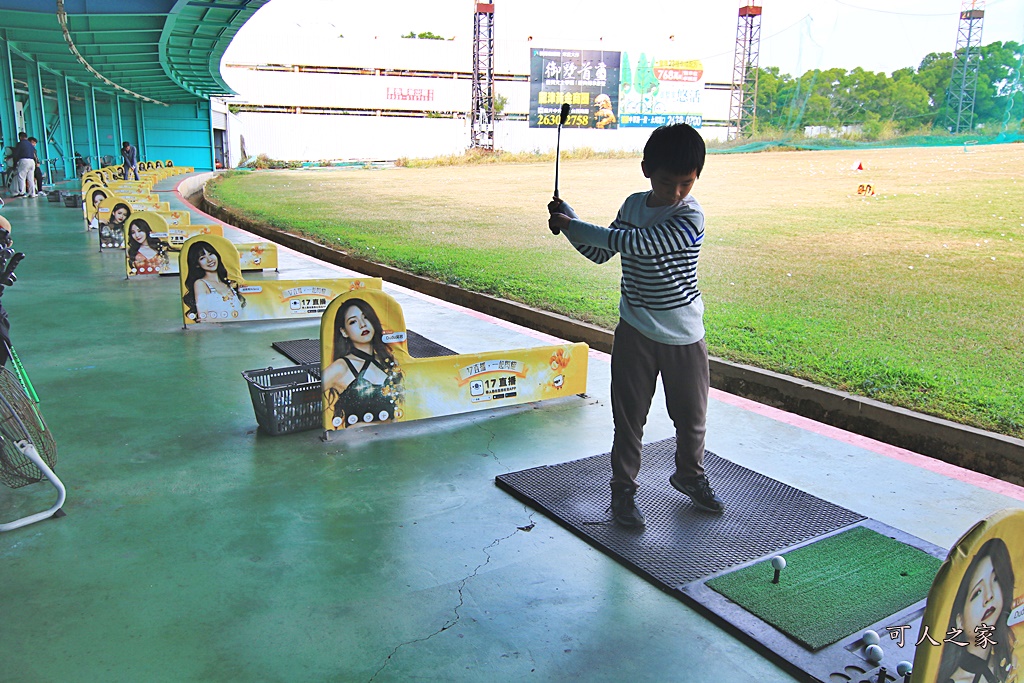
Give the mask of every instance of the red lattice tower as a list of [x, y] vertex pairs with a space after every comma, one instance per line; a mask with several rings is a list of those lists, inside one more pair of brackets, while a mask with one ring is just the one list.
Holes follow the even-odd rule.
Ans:
[[739, 8], [737, 27], [733, 77], [732, 81], [728, 140], [747, 135], [756, 120], [757, 81], [762, 8], [759, 4], [760, 0], [747, 0]]

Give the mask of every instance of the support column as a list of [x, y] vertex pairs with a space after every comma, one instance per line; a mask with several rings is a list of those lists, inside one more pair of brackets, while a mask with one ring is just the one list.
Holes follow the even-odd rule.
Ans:
[[89, 97], [88, 110], [92, 115], [92, 155], [96, 160], [96, 166], [99, 167], [99, 115], [96, 114], [96, 88], [89, 88]]
[[136, 100], [135, 104], [137, 114], [136, 118], [139, 135], [138, 147], [139, 153], [139, 160], [149, 160], [146, 138], [145, 123], [144, 104]]
[[[51, 159], [51, 137], [50, 122], [47, 121], [46, 110], [46, 102], [43, 91], [43, 73], [41, 65], [37, 61], [36, 66], [36, 75], [40, 104], [40, 112], [42, 123], [41, 137], [42, 151], [41, 158], [47, 160], [45, 173], [47, 182], [53, 183], [52, 173], [58, 161], [63, 165], [64, 161], [62, 155], [56, 159]], [[58, 151], [55, 147], [54, 152]]]
[[70, 108], [66, 88], [60, 75], [54, 74], [55, 91], [58, 103], [57, 112], [58, 119], [63, 124], [59, 126], [61, 138], [59, 143], [63, 148], [63, 152], [65, 175], [68, 179], [76, 177], [76, 171], [74, 159], [73, 141], [71, 135]]
[[28, 97], [27, 107], [25, 113], [25, 121], [26, 131], [31, 136], [39, 138], [43, 124], [42, 111], [41, 92], [39, 88], [38, 77], [35, 67], [36, 65], [32, 63], [26, 63], [26, 78]]
[[217, 169], [216, 162], [215, 137], [213, 127], [213, 111], [212, 100], [208, 100], [209, 108], [208, 112], [209, 138], [210, 142], [209, 147], [211, 156], [210, 160], [211, 162], [210, 167], [213, 171]]
[[[67, 75], [61, 77], [63, 88], [63, 104], [62, 111], [64, 116], [66, 116], [67, 126], [68, 152], [73, 158], [75, 150], [75, 143], [73, 131], [72, 109], [71, 104], [70, 93]], [[58, 85], [58, 93], [61, 89]]]
[[17, 142], [17, 130], [15, 108], [15, 96], [13, 79], [12, 58], [10, 47], [6, 39], [6, 31], [1, 31], [0, 36], [0, 129], [4, 146], [14, 146]]
[[116, 121], [117, 139], [115, 142], [115, 146], [119, 148], [124, 139], [122, 127], [122, 120], [120, 102], [120, 97], [116, 95], [114, 96], [115, 102]]

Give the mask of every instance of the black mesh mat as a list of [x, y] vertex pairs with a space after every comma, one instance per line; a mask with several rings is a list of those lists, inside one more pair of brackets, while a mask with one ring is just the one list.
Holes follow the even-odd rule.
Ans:
[[724, 515], [701, 512], [667, 483], [674, 470], [675, 438], [645, 445], [636, 501], [648, 520], [644, 531], [624, 529], [613, 523], [609, 509], [611, 468], [608, 454], [497, 476], [496, 484], [519, 499], [549, 515], [565, 527], [662, 588], [674, 592], [691, 581], [858, 522], [864, 517], [707, 452], [704, 465], [713, 487], [726, 504]]
[[[320, 345], [320, 339], [300, 339], [272, 343], [272, 347], [299, 365], [319, 364], [321, 360]], [[407, 330], [407, 344], [410, 355], [414, 358], [424, 358], [457, 355], [455, 351], [441, 345], [411, 330]]]

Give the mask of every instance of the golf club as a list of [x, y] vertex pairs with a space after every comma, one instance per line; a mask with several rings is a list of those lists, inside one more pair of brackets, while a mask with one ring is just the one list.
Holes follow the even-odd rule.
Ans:
[[[560, 136], [562, 125], [565, 123], [570, 112], [570, 105], [567, 103], [562, 104], [557, 128], [556, 149], [555, 182], [553, 200], [559, 200], [558, 182], [560, 155]], [[552, 234], [560, 234], [557, 228], [551, 228]]]

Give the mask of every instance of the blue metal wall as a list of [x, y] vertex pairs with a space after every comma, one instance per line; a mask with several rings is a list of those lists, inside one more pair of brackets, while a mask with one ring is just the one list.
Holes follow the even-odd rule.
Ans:
[[176, 166], [192, 166], [199, 170], [211, 170], [214, 164], [211, 107], [207, 99], [167, 106], [145, 103], [127, 96], [116, 96], [95, 88], [93, 83], [80, 83], [33, 60], [31, 56], [10, 47], [0, 31], [0, 139], [6, 148], [18, 142], [15, 118], [16, 102], [24, 106], [26, 133], [39, 139], [37, 149], [48, 173], [53, 172], [53, 179], [74, 177], [74, 152], [87, 158], [93, 167], [99, 167], [104, 159], [119, 162], [121, 141], [126, 140], [138, 147], [140, 160], [172, 160]]

